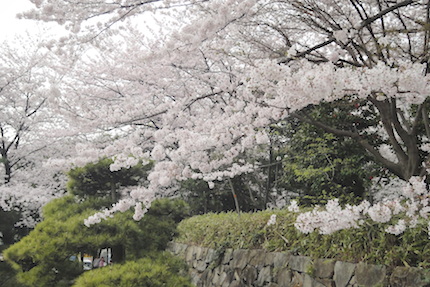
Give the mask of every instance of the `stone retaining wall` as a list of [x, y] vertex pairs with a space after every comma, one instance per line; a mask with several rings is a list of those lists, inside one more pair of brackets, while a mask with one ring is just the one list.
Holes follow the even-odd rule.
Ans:
[[430, 270], [407, 267], [398, 267], [390, 271], [384, 265], [373, 265], [362, 263], [355, 264], [328, 259], [314, 259], [304, 256], [297, 256], [287, 252], [267, 252], [263, 250], [227, 249], [216, 250], [197, 246], [191, 246], [173, 242], [169, 244], [168, 250], [174, 254], [184, 259], [190, 267], [189, 272], [194, 284], [198, 287], [228, 287], [251, 286], [287, 287], [291, 286], [298, 287], [321, 287], [328, 286], [332, 287], [381, 286], [391, 286], [395, 287], [406, 286], [416, 287], [423, 286], [430, 286]]

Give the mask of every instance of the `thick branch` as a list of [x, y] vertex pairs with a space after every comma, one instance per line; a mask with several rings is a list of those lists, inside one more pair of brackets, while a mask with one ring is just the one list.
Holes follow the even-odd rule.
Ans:
[[361, 29], [375, 21], [385, 15], [399, 8], [409, 5], [413, 3], [413, 0], [407, 0], [396, 4], [381, 11], [377, 14], [371, 17], [370, 17], [363, 21], [357, 30], [361, 30]]
[[[305, 51], [298, 53], [293, 57], [295, 58], [299, 58], [307, 55], [316, 50], [326, 46], [335, 41], [335, 38], [330, 38], [330, 39], [324, 42], [314, 46], [310, 48]], [[294, 58], [288, 58], [286, 59], [281, 61], [277, 63], [279, 64], [282, 64], [290, 62]]]
[[422, 104], [422, 110], [421, 110], [423, 122], [424, 124], [427, 138], [429, 138], [430, 140], [430, 123], [428, 115], [428, 112], [426, 107], [425, 104]]
[[383, 126], [389, 138], [389, 142], [390, 142], [396, 155], [400, 162], [407, 162], [409, 156], [405, 152], [400, 144], [397, 139], [393, 129], [393, 119], [391, 115], [391, 109], [390, 104], [387, 99], [385, 102], [379, 101], [371, 97], [368, 97], [369, 99], [378, 110], [380, 115]]
[[[373, 16], [367, 18], [363, 20], [359, 27], [356, 29], [359, 31], [364, 28], [369, 26], [370, 24], [379, 19], [385, 15], [398, 9], [405, 6], [409, 5], [413, 3], [413, 0], [407, 0], [396, 4], [381, 11]], [[329, 39], [306, 50], [302, 52], [297, 53], [294, 57], [290, 57], [286, 59], [284, 59], [278, 62], [280, 64], [284, 64], [289, 62], [295, 58], [299, 58], [308, 55], [312, 52], [328, 45], [336, 41], [335, 37], [330, 37]], [[344, 45], [346, 46], [349, 44], [347, 43]]]

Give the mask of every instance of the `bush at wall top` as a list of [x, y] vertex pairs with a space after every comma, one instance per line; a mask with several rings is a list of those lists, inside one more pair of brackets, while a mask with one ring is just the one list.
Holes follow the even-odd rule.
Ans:
[[[354, 228], [338, 231], [329, 235], [322, 235], [316, 232], [305, 234], [298, 231], [293, 225], [298, 214], [282, 210], [266, 211], [254, 213], [243, 213], [239, 216], [235, 213], [208, 214], [189, 218], [181, 222], [178, 227], [179, 237], [174, 241], [189, 244], [193, 244], [217, 249], [222, 248], [235, 248], [256, 249], [261, 248], [271, 251], [289, 251], [295, 254], [309, 256], [316, 258], [330, 258], [354, 263], [362, 261], [372, 264], [384, 264], [388, 266], [414, 266], [426, 268], [430, 268], [430, 242], [428, 238], [428, 221], [421, 220], [414, 229], [409, 229], [400, 235], [389, 234], [384, 231], [385, 227], [381, 224], [365, 222], [358, 228]], [[277, 215], [276, 224], [267, 227], [267, 223], [272, 213]]]

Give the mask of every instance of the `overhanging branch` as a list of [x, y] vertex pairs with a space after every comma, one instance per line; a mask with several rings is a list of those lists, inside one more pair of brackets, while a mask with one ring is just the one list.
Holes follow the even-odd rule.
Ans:
[[402, 170], [402, 165], [391, 161], [381, 155], [381, 153], [373, 146], [362, 136], [356, 132], [345, 130], [334, 128], [336, 127], [329, 126], [321, 122], [314, 119], [307, 114], [303, 112], [297, 112], [291, 114], [291, 116], [322, 129], [326, 132], [331, 133], [335, 135], [345, 137], [349, 137], [355, 140], [366, 150], [373, 155], [374, 159], [400, 178], [404, 179], [405, 177]]

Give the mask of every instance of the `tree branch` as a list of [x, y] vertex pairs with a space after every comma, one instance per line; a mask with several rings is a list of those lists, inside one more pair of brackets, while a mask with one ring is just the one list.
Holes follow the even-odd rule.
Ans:
[[413, 0], [407, 0], [398, 3], [381, 11], [377, 14], [364, 20], [361, 24], [357, 29], [358, 30], [360, 30], [369, 25], [373, 22], [385, 15], [397, 9], [408, 5], [413, 3]]
[[299, 113], [299, 111], [290, 115], [304, 122], [306, 122], [320, 128], [329, 133], [339, 136], [349, 137], [356, 140], [361, 146], [371, 154], [372, 154], [376, 161], [379, 162], [389, 170], [404, 180], [404, 176], [402, 166], [383, 157], [380, 152], [373, 147], [366, 139], [356, 132], [338, 129], [327, 125], [319, 121], [315, 120], [308, 115], [303, 112]]

